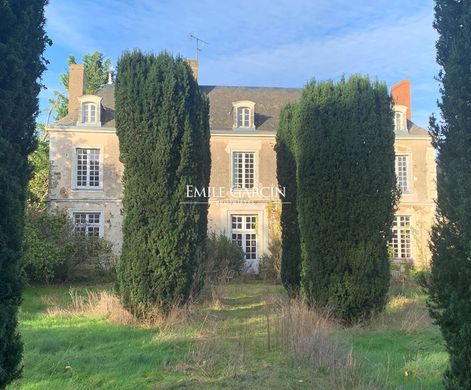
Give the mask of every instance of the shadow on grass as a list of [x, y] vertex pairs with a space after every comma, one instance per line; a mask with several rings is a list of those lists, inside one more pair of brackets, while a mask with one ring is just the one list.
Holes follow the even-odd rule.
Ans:
[[[104, 320], [79, 317], [75, 318], [57, 318], [43, 317], [35, 327], [32, 323], [22, 330], [25, 347], [24, 371], [27, 375], [27, 381], [18, 381], [13, 388], [26, 388], [30, 387], [47, 389], [72, 388], [82, 389], [98, 387], [113, 388], [144, 388], [163, 380], [172, 382], [179, 378], [178, 372], [172, 375], [165, 371], [165, 366], [182, 358], [190, 349], [190, 340], [184, 337], [161, 340], [155, 338], [156, 330], [126, 327], [112, 324]], [[47, 387], [42, 387], [40, 383], [47, 377]]]

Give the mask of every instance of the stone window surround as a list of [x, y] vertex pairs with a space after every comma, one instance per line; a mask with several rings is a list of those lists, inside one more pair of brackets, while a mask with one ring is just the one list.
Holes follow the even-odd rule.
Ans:
[[[408, 107], [403, 105], [395, 105], [393, 106], [394, 116], [394, 121], [395, 129], [393, 130], [398, 131], [407, 132], [407, 113]], [[396, 113], [400, 113], [402, 118], [401, 119], [400, 128], [397, 128], [396, 123]]]
[[[79, 97], [78, 96], [79, 104], [79, 111], [78, 115], [77, 126], [101, 126], [101, 104], [102, 98], [98, 96], [94, 95], [84, 95]], [[96, 108], [95, 122], [82, 122], [83, 116], [83, 110], [84, 104], [88, 103], [95, 104]]]
[[[94, 192], [99, 191], [103, 191], [103, 170], [104, 148], [102, 145], [98, 146], [92, 145], [76, 145], [73, 149], [73, 154], [72, 152], [73, 160], [72, 164], [71, 187], [72, 191], [90, 191]], [[89, 186], [77, 186], [77, 157], [78, 149], [99, 149], [99, 186], [87, 187]]]
[[[254, 117], [254, 113], [255, 103], [251, 101], [247, 100], [242, 100], [240, 101], [232, 102], [234, 115], [233, 129], [240, 129], [255, 130]], [[238, 110], [241, 108], [248, 108], [249, 110], [249, 126], [247, 127], [239, 127], [238, 124]]]
[[88, 208], [82, 209], [72, 208], [68, 210], [70, 219], [72, 220], [75, 229], [75, 222], [74, 215], [79, 213], [92, 214], [100, 214], [99, 231], [99, 237], [102, 238], [104, 237], [104, 210], [100, 208], [101, 209], [92, 209]]
[[405, 196], [403, 195], [409, 196], [413, 194], [414, 190], [414, 180], [413, 171], [412, 156], [411, 151], [397, 151], [396, 149], [395, 154], [395, 171], [396, 177], [397, 179], [397, 174], [398, 162], [397, 157], [401, 156], [406, 157], [406, 162], [407, 184], [407, 191], [403, 191], [400, 196]]
[[258, 187], [258, 171], [257, 166], [258, 158], [258, 154], [257, 150], [236, 148], [237, 149], [230, 149], [230, 187], [235, 191], [243, 191], [245, 188], [238, 188], [234, 187], [234, 153], [253, 153], [253, 183], [254, 181], [253, 187]]

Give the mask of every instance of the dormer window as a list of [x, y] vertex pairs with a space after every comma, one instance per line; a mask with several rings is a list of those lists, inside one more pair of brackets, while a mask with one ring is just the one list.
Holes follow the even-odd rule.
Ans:
[[246, 128], [250, 127], [250, 119], [251, 111], [249, 107], [240, 107], [238, 108], [237, 109], [237, 127], [242, 128]]
[[77, 125], [92, 126], [101, 126], [101, 102], [102, 98], [98, 96], [94, 95], [84, 95], [78, 98], [80, 104], [79, 109]]
[[254, 117], [254, 111], [255, 103], [251, 101], [243, 101], [233, 102], [234, 122], [233, 129], [250, 129], [255, 130]]
[[407, 118], [406, 120], [407, 107], [405, 106], [399, 105], [395, 105], [393, 109], [394, 111], [394, 128], [397, 133], [397, 131], [406, 132], [407, 130]]
[[82, 123], [96, 123], [96, 104], [88, 102], [87, 103], [83, 103], [82, 108]]

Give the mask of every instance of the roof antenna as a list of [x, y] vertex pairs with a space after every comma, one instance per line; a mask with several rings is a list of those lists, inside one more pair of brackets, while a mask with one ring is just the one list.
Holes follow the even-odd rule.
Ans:
[[197, 37], [192, 33], [189, 34], [190, 39], [194, 39], [196, 42], [196, 59], [198, 62], [199, 58], [199, 53], [202, 49], [200, 47], [200, 42], [207, 45], [209, 44], [207, 42], [203, 40], [198, 37]]

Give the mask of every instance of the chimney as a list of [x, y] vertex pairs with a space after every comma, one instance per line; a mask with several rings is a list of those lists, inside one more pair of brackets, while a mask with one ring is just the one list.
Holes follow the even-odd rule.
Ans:
[[198, 60], [191, 59], [187, 59], [187, 62], [191, 69], [194, 77], [196, 81], [197, 80], [198, 82]]
[[411, 97], [410, 80], [402, 80], [391, 88], [391, 93], [394, 103], [394, 104], [406, 106], [407, 108], [407, 119], [411, 120], [412, 113], [411, 104]]
[[77, 98], [85, 94], [86, 84], [85, 73], [83, 64], [71, 64], [69, 70], [69, 85], [68, 92], [69, 98], [68, 109], [69, 113], [79, 109], [79, 102]]

